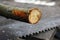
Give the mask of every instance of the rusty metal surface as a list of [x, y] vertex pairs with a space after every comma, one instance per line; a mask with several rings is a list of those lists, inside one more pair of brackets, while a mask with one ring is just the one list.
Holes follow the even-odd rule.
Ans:
[[[39, 30], [41, 32], [53, 28], [57, 26], [58, 27], [60, 25], [60, 8], [59, 7], [48, 7], [48, 6], [40, 6], [40, 5], [38, 5], [36, 6], [36, 5], [32, 5], [32, 4], [20, 4], [18, 3], [16, 4], [14, 2], [10, 2], [10, 3], [8, 2], [8, 3], [7, 2], [2, 2], [2, 3], [7, 5], [17, 6], [17, 7], [20, 7], [19, 5], [21, 5], [21, 7], [29, 9], [29, 8], [32, 8], [32, 7], [38, 7], [39, 9], [41, 9], [42, 12], [42, 17], [41, 20], [37, 24], [29, 24], [29, 23], [21, 22], [22, 21], [12, 20], [12, 19], [7, 19], [3, 17], [0, 17], [0, 19], [1, 21], [0, 21], [0, 31], [5, 31], [6, 33], [9, 33], [16, 36], [20, 36], [21, 38], [22, 36], [26, 37], [26, 35], [29, 35], [29, 34], [33, 35], [33, 33], [36, 33], [36, 32], [39, 33]], [[18, 6], [17, 4], [19, 4]], [[8, 3], [9, 3], [9, 4]], [[14, 3], [14, 4], [13, 3]]]

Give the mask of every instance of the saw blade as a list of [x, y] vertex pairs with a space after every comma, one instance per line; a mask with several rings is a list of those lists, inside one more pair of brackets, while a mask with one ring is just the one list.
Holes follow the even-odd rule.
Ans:
[[[0, 19], [1, 21], [0, 21], [0, 31], [2, 31], [2, 32], [10, 33], [10, 34], [21, 37], [23, 36], [26, 37], [26, 35], [33, 35], [34, 33], [44, 32], [53, 29], [57, 27], [60, 25], [60, 8], [59, 7], [48, 7], [48, 6], [32, 5], [32, 4], [27, 4], [28, 5], [24, 4], [23, 6], [22, 4], [19, 4], [28, 9], [28, 8], [32, 8], [32, 7], [38, 7], [39, 9], [41, 9], [42, 12], [42, 17], [41, 20], [37, 24], [29, 24], [29, 23], [21, 22], [22, 21], [12, 20], [12, 19], [6, 19], [6, 18], [5, 19], [3, 18]], [[11, 6], [13, 3], [9, 3], [9, 4], [7, 2], [1, 2], [5, 4], [7, 3], [9, 5], [10, 4]], [[15, 6], [16, 6], [17, 4]], [[14, 3], [15, 4], [15, 3]], [[20, 6], [19, 6], [20, 7]], [[26, 7], [25, 7], [26, 6]], [[1, 19], [2, 19], [2, 20]], [[4, 20], [3, 19], [4, 19]]]

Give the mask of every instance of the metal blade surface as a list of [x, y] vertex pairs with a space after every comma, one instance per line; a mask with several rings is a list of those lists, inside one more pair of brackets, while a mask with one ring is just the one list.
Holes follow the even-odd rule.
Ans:
[[[0, 17], [1, 18], [0, 21], [1, 19], [4, 20], [0, 22], [0, 31], [5, 31], [7, 33], [13, 34], [13, 35], [22, 37], [22, 36], [26, 37], [24, 36], [31, 34], [32, 36], [32, 34], [37, 32], [38, 34], [40, 30], [40, 32], [43, 31], [53, 28], [57, 26], [57, 28], [60, 24], [60, 8], [59, 7], [55, 7], [43, 6], [37, 5], [27, 4], [23, 4], [11, 2], [10, 3], [8, 2], [1, 2], [6, 5], [10, 5], [11, 5], [19, 7], [21, 6], [21, 7], [28, 9], [31, 8], [36, 7], [40, 9], [41, 9], [42, 13], [42, 17], [40, 21], [36, 24], [31, 24], [19, 21], [10, 19], [5, 19]], [[10, 4], [8, 4], [8, 3], [9, 3]], [[14, 4], [13, 5], [13, 3], [14, 3]], [[2, 24], [2, 25], [1, 26], [1, 24]], [[19, 5], [20, 5], [20, 6], [19, 6]]]

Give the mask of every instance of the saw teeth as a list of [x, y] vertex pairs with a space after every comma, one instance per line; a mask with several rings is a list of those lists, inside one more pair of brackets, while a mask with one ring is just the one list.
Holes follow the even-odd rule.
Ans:
[[48, 31], [50, 31], [50, 28], [48, 28]]
[[51, 28], [52, 31], [54, 28]]
[[34, 33], [24, 36], [21, 37], [24, 39], [27, 37], [30, 37], [34, 35], [36, 35], [40, 33], [47, 32], [56, 28], [58, 28], [57, 25], [56, 27], [50, 28], [40, 31], [39, 31], [35, 33]]
[[44, 32], [43, 29], [42, 32]]
[[36, 36], [38, 34], [36, 31]]
[[44, 30], [47, 32], [49, 30]]
[[30, 37], [34, 35], [36, 35], [40, 33], [47, 32], [56, 28], [58, 28], [56, 25], [56, 27], [50, 28], [40, 31], [39, 31], [35, 33], [34, 33], [24, 36], [18, 38], [22, 38], [25, 39], [26, 37]]
[[59, 28], [57, 25], [56, 28]]
[[34, 32], [33, 35], [36, 35]]
[[25, 38], [29, 37], [29, 35], [28, 36], [27, 34]]
[[41, 31], [38, 32], [41, 33]]
[[47, 32], [56, 28], [59, 28], [57, 27], [52, 27], [54, 28], [50, 28], [40, 31], [39, 31], [35, 33], [30, 34], [25, 36], [22, 36], [22, 38], [30, 37], [31, 36], [36, 35], [40, 33]]
[[29, 36], [32, 36], [30, 33]]
[[42, 30], [42, 32], [47, 32], [44, 30]]
[[56, 27], [53, 28], [56, 29]]

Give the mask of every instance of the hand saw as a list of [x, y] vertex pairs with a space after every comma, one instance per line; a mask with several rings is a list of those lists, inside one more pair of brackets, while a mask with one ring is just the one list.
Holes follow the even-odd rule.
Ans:
[[[29, 9], [27, 8], [38, 7], [40, 10], [41, 8], [42, 13], [42, 17], [40, 21], [36, 24], [32, 25], [34, 24], [31, 24], [19, 21], [10, 19], [5, 19], [7, 18], [3, 17], [0, 19], [1, 20], [0, 23], [0, 31], [7, 33], [13, 34], [13, 35], [21, 37], [23, 36], [26, 37], [28, 35], [33, 35], [34, 33], [38, 33], [43, 31], [47, 31], [57, 27], [60, 25], [60, 8], [58, 7], [53, 7], [43, 6], [37, 5], [27, 4], [23, 4], [11, 2], [1, 2], [1, 4], [7, 5], [16, 6], [20, 7], [19, 5], [22, 5], [20, 6], [24, 8], [25, 8]], [[4, 20], [3, 21], [3, 19], [4, 19]], [[17, 5], [17, 4], [18, 4], [18, 5]]]

